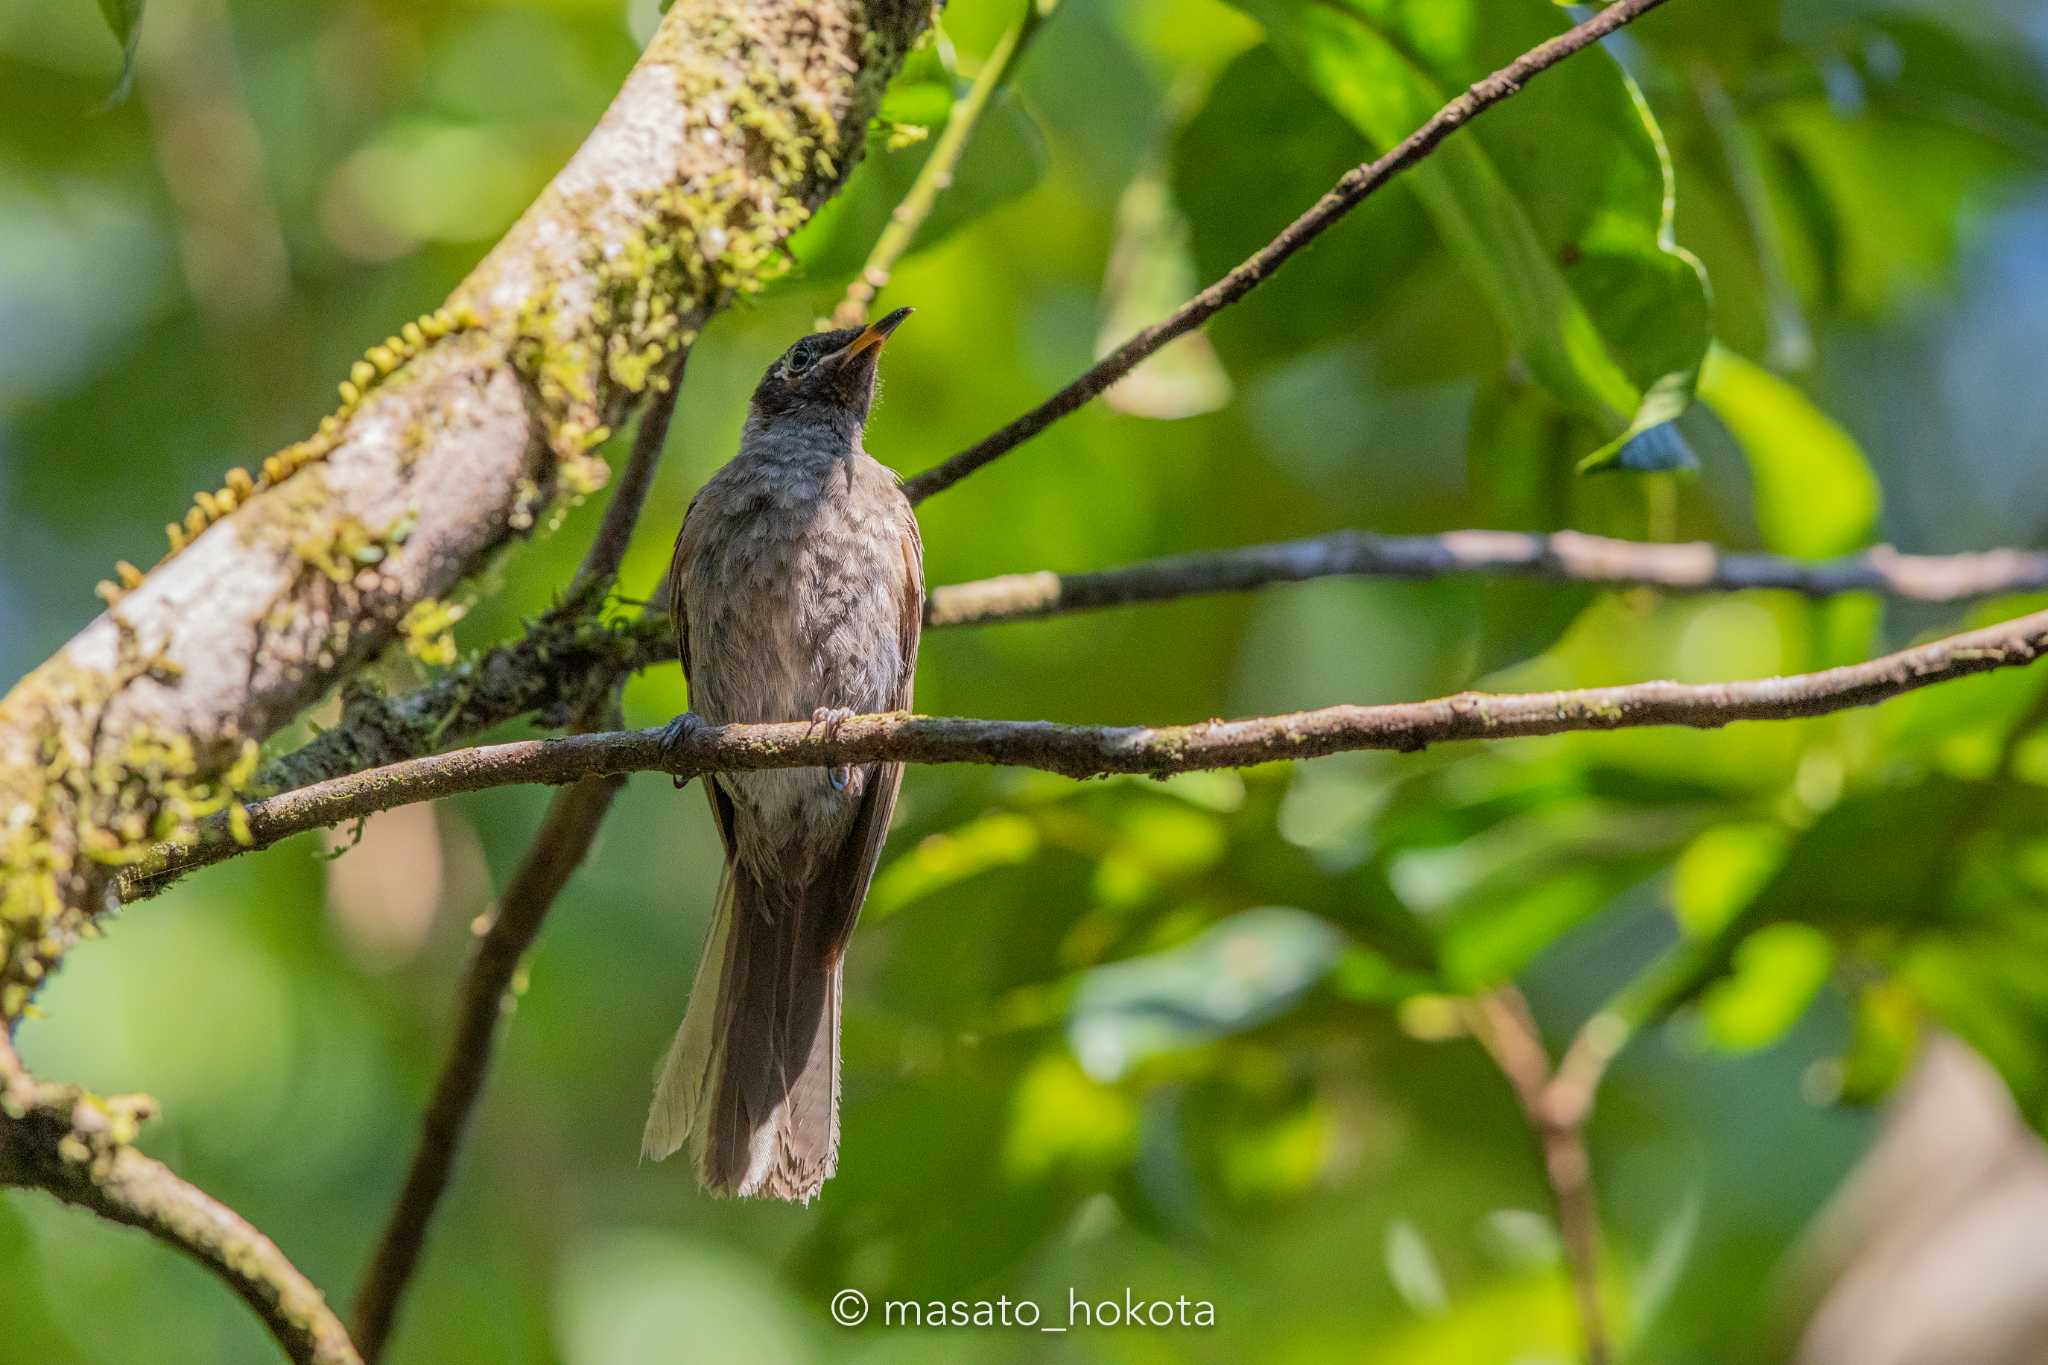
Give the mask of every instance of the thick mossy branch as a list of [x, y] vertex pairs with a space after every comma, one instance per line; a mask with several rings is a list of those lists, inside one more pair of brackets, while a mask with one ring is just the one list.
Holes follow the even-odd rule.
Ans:
[[[441, 601], [501, 549], [534, 527], [552, 502], [600, 487], [608, 472], [593, 451], [714, 311], [776, 270], [778, 246], [837, 187], [855, 160], [881, 91], [930, 13], [912, 0], [683, 0], [674, 7], [603, 120], [553, 184], [443, 308], [371, 348], [341, 385], [342, 407], [311, 437], [204, 495], [172, 535], [174, 554], [148, 574], [123, 566], [108, 611], [0, 703], [0, 1024], [17, 1017], [48, 968], [107, 900], [115, 875], [232, 792], [231, 771], [247, 751], [397, 638], [431, 657], [444, 652]], [[417, 753], [498, 679], [460, 678], [439, 714], [387, 713], [388, 731], [351, 737], [346, 765], [383, 760], [382, 739]]]

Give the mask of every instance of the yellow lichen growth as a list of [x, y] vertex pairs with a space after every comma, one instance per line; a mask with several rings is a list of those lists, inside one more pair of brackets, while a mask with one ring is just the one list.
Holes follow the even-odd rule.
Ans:
[[466, 605], [428, 598], [416, 602], [402, 621], [400, 630], [406, 652], [426, 665], [442, 667], [452, 665], [457, 659], [457, 647], [452, 632], [454, 626], [467, 614]]
[[[575, 295], [588, 306], [565, 309], [551, 284], [534, 290], [512, 320], [512, 357], [538, 397], [550, 448], [558, 460], [558, 490], [572, 499], [602, 486], [606, 470], [589, 452], [606, 438], [634, 398], [660, 385], [677, 351], [693, 342], [702, 318], [733, 298], [754, 294], [788, 269], [783, 243], [809, 219], [812, 205], [857, 150], [866, 117], [897, 55], [866, 47], [865, 62], [831, 61], [823, 72], [793, 73], [779, 54], [786, 50], [712, 5], [691, 16], [686, 43], [671, 37], [648, 55], [674, 70], [680, 106], [688, 113], [687, 141], [726, 152], [728, 159], [640, 199], [636, 222], [623, 239], [593, 245], [586, 266], [595, 288]], [[858, 117], [849, 139], [835, 110]]]
[[[176, 555], [208, 527], [235, 511], [255, 494], [276, 487], [302, 469], [325, 458], [338, 444], [347, 423], [369, 392], [431, 344], [447, 336], [481, 326], [481, 320], [472, 308], [462, 306], [440, 309], [405, 325], [400, 332], [369, 348], [338, 387], [342, 405], [321, 420], [314, 435], [266, 458], [255, 476], [240, 467], [229, 470], [220, 489], [199, 491], [183, 520], [165, 526], [169, 549], [166, 559]], [[142, 573], [124, 564], [117, 567], [117, 581], [102, 582], [96, 591], [111, 605], [141, 582]]]
[[226, 770], [207, 777], [219, 760], [204, 761], [189, 737], [161, 732], [148, 723], [114, 714], [120, 696], [138, 683], [173, 683], [178, 671], [166, 658], [143, 655], [132, 633], [122, 633], [113, 671], [48, 669], [22, 685], [34, 691], [9, 699], [33, 714], [40, 739], [34, 763], [7, 774], [0, 790], [0, 946], [0, 1023], [21, 1017], [32, 994], [71, 939], [91, 931], [91, 913], [66, 910], [68, 905], [92, 905], [79, 888], [104, 883], [106, 871], [144, 861], [162, 841], [194, 837], [200, 821], [225, 812], [231, 829], [258, 764], [258, 746], [245, 740]]
[[353, 517], [343, 517], [299, 534], [292, 542], [293, 554], [337, 584], [353, 583], [358, 573], [381, 563], [402, 545], [412, 529], [410, 518], [381, 532], [374, 532]]

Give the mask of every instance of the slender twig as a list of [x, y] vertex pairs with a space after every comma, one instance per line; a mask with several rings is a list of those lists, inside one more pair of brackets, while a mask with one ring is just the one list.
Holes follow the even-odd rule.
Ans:
[[578, 603], [586, 593], [601, 590], [616, 577], [650, 492], [668, 434], [690, 347], [684, 344], [656, 379], [656, 388], [641, 417], [626, 465], [614, 482], [614, 488], [599, 527], [577, 573], [567, 598]]
[[835, 327], [852, 327], [864, 323], [876, 294], [886, 286], [899, 260], [910, 248], [943, 192], [951, 185], [955, 170], [974, 130], [997, 90], [1005, 83], [1043, 19], [1038, 0], [1023, 0], [1021, 13], [988, 56], [969, 89], [953, 103], [944, 126], [929, 155], [874, 244], [868, 258], [831, 317]]
[[1425, 158], [1448, 136], [1483, 111], [1517, 93], [1532, 78], [1662, 4], [1666, 0], [1619, 0], [1580, 24], [1534, 48], [1462, 93], [1388, 153], [1345, 174], [1321, 199], [1254, 254], [1161, 321], [1140, 331], [1045, 401], [971, 447], [909, 480], [905, 490], [914, 503], [948, 488], [1089, 402], [1166, 344], [1195, 328], [1254, 289], [1292, 256], [1398, 174]]
[[[386, 1347], [404, 1295], [424, 1250], [427, 1230], [449, 1182], [468, 1121], [487, 1076], [510, 983], [563, 888], [589, 852], [623, 782], [621, 775], [583, 779], [557, 793], [466, 967], [459, 992], [456, 1029], [423, 1117], [421, 1134], [403, 1184], [363, 1278], [356, 1302], [357, 1339], [366, 1362], [374, 1365]], [[683, 378], [686, 347], [669, 368], [641, 418], [628, 461], [575, 580], [566, 610], [611, 582], [622, 563], [658, 468]], [[608, 690], [578, 718], [585, 730], [616, 716], [616, 690]]]
[[361, 1365], [347, 1332], [317, 1289], [267, 1237], [238, 1214], [130, 1145], [135, 1127], [154, 1112], [152, 1103], [140, 1095], [99, 1099], [73, 1086], [39, 1082], [23, 1068], [5, 1036], [0, 1034], [0, 1185], [40, 1188], [64, 1202], [144, 1232], [192, 1258], [222, 1280], [255, 1311], [287, 1357], [300, 1365]]
[[424, 1248], [427, 1228], [448, 1185], [468, 1121], [488, 1074], [510, 983], [559, 893], [587, 854], [624, 778], [614, 776], [584, 779], [555, 795], [540, 829], [500, 899], [497, 910], [465, 970], [458, 999], [456, 1027], [423, 1118], [422, 1131], [402, 1187], [355, 1300], [357, 1337], [366, 1363], [378, 1361], [387, 1343], [403, 1296]]
[[1607, 1365], [1612, 1357], [1599, 1281], [1599, 1227], [1590, 1158], [1584, 1135], [1584, 1113], [1566, 1115], [1554, 1103], [1555, 1080], [1539, 1030], [1518, 990], [1504, 987], [1474, 999], [1467, 1014], [1473, 1033], [1505, 1077], [1537, 1142], [1556, 1214], [1565, 1262], [1578, 1304], [1586, 1365]]
[[1027, 766], [1079, 778], [1114, 773], [1164, 775], [1365, 750], [1415, 751], [1451, 740], [1496, 740], [1650, 726], [1721, 727], [1736, 721], [1795, 719], [1867, 706], [1931, 685], [2001, 668], [2026, 666], [2048, 648], [2048, 610], [1855, 664], [1805, 674], [1716, 684], [1662, 682], [1524, 694], [1463, 693], [1428, 701], [1367, 706], [1345, 705], [1251, 719], [1159, 727], [1114, 727], [891, 714], [855, 717], [833, 732], [805, 722], [704, 727], [684, 742], [666, 746], [661, 728], [514, 742], [421, 757], [275, 796], [246, 807], [248, 846], [220, 840], [166, 849], [166, 864], [185, 870], [295, 834], [409, 803], [506, 785], [573, 782], [589, 777], [645, 770], [689, 777], [705, 773], [890, 761]]
[[[1081, 610], [1246, 589], [1331, 575], [1385, 576], [1424, 579], [1460, 574], [1506, 574], [1561, 583], [1650, 586], [1677, 593], [1779, 588], [1815, 596], [1866, 591], [1907, 600], [1950, 602], [2048, 588], [2048, 553], [2010, 548], [1943, 556], [1905, 555], [1883, 546], [1835, 561], [1813, 562], [1722, 551], [1704, 544], [1649, 544], [1562, 532], [1545, 535], [1481, 530], [1397, 538], [1347, 531], [1313, 539], [1162, 559], [1094, 573], [1012, 575], [935, 588], [927, 601], [926, 625], [939, 628], [1046, 617]], [[498, 647], [464, 669], [395, 699], [361, 698], [348, 724], [277, 760], [259, 779], [269, 789], [291, 790], [413, 757], [437, 747], [425, 736], [452, 744], [515, 718], [583, 697], [603, 697], [624, 675], [674, 659], [674, 642], [660, 620], [651, 616], [611, 631], [589, 630], [562, 636], [545, 632]], [[219, 838], [227, 824], [219, 820], [197, 844], [174, 847], [123, 881], [125, 899], [155, 895], [184, 873], [236, 852]]]
[[926, 625], [937, 627], [1026, 619], [1096, 608], [1243, 590], [1331, 576], [1371, 576], [1424, 579], [1474, 574], [1510, 575], [1563, 583], [1654, 587], [1675, 593], [1781, 588], [1815, 597], [1862, 591], [1922, 602], [1950, 602], [2048, 588], [2048, 552], [2008, 549], [1953, 555], [1908, 555], [1885, 546], [1821, 563], [1722, 550], [1711, 545], [1633, 542], [1566, 531], [1546, 534], [1482, 530], [1454, 531], [1431, 536], [1387, 537], [1349, 530], [1308, 539], [1168, 557], [1098, 572], [1017, 574], [936, 588], [927, 604]]

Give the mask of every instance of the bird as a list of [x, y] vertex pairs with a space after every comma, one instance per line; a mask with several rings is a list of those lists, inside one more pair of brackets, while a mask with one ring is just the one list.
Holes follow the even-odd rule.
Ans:
[[[897, 476], [863, 449], [881, 351], [912, 309], [900, 308], [867, 326], [807, 334], [769, 367], [752, 394], [737, 455], [702, 486], [685, 513], [670, 565], [668, 607], [688, 688], [689, 708], [666, 731], [669, 744], [684, 744], [700, 726], [801, 720], [833, 737], [852, 714], [909, 710], [924, 610], [923, 547], [915, 514]], [[839, 1142], [840, 1026], [843, 958], [883, 847], [902, 778], [901, 763], [879, 763], [711, 774], [702, 781], [725, 852], [719, 896], [683, 1021], [660, 1066], [642, 1143], [643, 1157], [663, 1160], [690, 1143], [700, 1183], [710, 1194], [810, 1202], [836, 1168]]]

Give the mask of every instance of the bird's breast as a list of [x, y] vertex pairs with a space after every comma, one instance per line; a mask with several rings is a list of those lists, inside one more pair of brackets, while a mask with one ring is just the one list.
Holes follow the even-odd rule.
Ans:
[[[714, 723], [806, 720], [820, 707], [846, 707], [858, 712], [893, 709], [903, 680], [902, 616], [906, 585], [902, 519], [866, 485], [836, 465], [818, 475], [792, 475], [736, 487], [706, 510], [702, 525], [687, 528], [683, 590], [690, 636], [692, 709]], [[892, 482], [885, 492], [902, 501]]]

